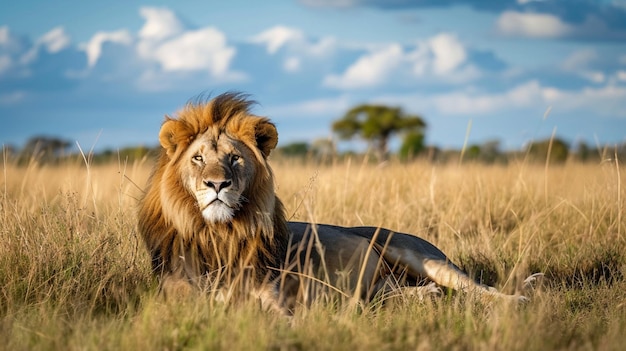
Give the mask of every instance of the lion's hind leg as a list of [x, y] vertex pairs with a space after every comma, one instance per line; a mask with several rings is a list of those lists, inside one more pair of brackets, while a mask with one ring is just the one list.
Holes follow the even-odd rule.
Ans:
[[518, 295], [508, 295], [500, 292], [496, 289], [492, 287], [477, 283], [465, 273], [457, 267], [439, 250], [429, 250], [431, 247], [423, 245], [423, 240], [416, 242], [408, 241], [404, 242], [405, 246], [401, 247], [392, 242], [382, 249], [386, 261], [394, 265], [402, 266], [408, 275], [418, 279], [426, 278], [440, 286], [468, 293], [477, 293], [484, 297], [494, 297], [517, 302], [524, 302], [528, 300], [526, 297]]
[[494, 297], [517, 302], [524, 302], [528, 300], [526, 297], [519, 295], [510, 295], [499, 292], [496, 288], [477, 283], [466, 274], [445, 260], [437, 259], [424, 258], [422, 266], [423, 274], [428, 278], [437, 284], [443, 286], [456, 290], [471, 293], [477, 293], [484, 297]]

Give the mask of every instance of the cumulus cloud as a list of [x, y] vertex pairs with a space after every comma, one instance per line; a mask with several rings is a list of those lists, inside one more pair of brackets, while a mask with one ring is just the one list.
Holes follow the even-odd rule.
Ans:
[[[236, 53], [236, 49], [228, 44], [226, 36], [216, 28], [210, 27], [205, 27], [197, 29], [186, 29], [175, 13], [165, 8], [142, 7], [140, 11], [141, 16], [145, 18], [145, 22], [138, 35], [137, 52], [142, 59], [157, 63], [164, 72], [179, 72], [204, 71], [216, 78], [223, 78], [230, 79], [238, 74], [230, 72], [230, 64]], [[151, 75], [157, 74], [153, 71]]]
[[[560, 66], [561, 69], [567, 73], [579, 76], [593, 83], [597, 84], [604, 83], [608, 80], [607, 73], [598, 68], [605, 66], [609, 67], [616, 63], [608, 62], [602, 62], [602, 59], [596, 50], [592, 49], [583, 49], [575, 51], [563, 60]], [[602, 68], [606, 71], [607, 71], [607, 68]]]
[[224, 75], [228, 70], [230, 62], [235, 53], [235, 49], [227, 45], [226, 39], [225, 35], [218, 30], [213, 28], [209, 27], [193, 31], [188, 31], [167, 41], [160, 43], [155, 47], [153, 51], [144, 52], [147, 59], [153, 59], [160, 63], [164, 71], [183, 71], [206, 70], [217, 76]]
[[401, 46], [397, 44], [393, 44], [383, 48], [369, 53], [361, 57], [353, 64], [341, 75], [330, 75], [324, 78], [323, 83], [325, 86], [342, 89], [348, 89], [368, 87], [374, 86], [383, 83], [387, 79], [389, 74], [405, 59], [403, 50]]
[[[608, 24], [606, 20], [596, 14], [586, 14], [583, 21], [575, 22], [567, 22], [554, 14], [531, 12], [505, 11], [498, 18], [495, 24], [495, 31], [503, 36], [545, 39], [567, 39], [590, 40], [604, 39], [605, 40], [622, 40], [626, 39], [626, 28], [614, 28]], [[626, 14], [622, 17], [626, 22]]]
[[554, 109], [562, 112], [577, 111], [587, 111], [595, 116], [601, 116], [607, 118], [626, 118], [626, 87], [608, 83], [599, 87], [586, 87], [579, 89], [561, 89], [550, 86], [545, 86], [535, 79], [521, 83], [503, 92], [492, 93], [469, 88], [461, 90], [428, 95], [420, 94], [411, 94], [404, 96], [388, 96], [381, 99], [389, 103], [401, 104], [412, 110], [430, 110], [442, 115], [459, 116], [480, 116], [501, 113], [526, 111], [530, 109], [544, 109], [550, 106]]
[[265, 46], [268, 53], [273, 55], [282, 49], [289, 51], [292, 54], [296, 54], [318, 56], [323, 56], [332, 52], [336, 47], [336, 39], [332, 37], [323, 37], [316, 41], [307, 38], [300, 29], [278, 25], [268, 29], [258, 34], [251, 37], [249, 41], [252, 43]]
[[585, 69], [589, 67], [589, 64], [598, 58], [597, 52], [593, 49], [581, 49], [583, 50], [578, 50], [569, 55], [562, 63], [562, 68], [568, 70], [572, 70]]
[[418, 78], [431, 77], [436, 78], [439, 82], [454, 83], [461, 83], [475, 79], [481, 75], [480, 69], [469, 61], [470, 55], [467, 49], [454, 33], [440, 33], [426, 40], [418, 42], [415, 47], [406, 49], [398, 44], [391, 44], [385, 47], [372, 49], [360, 57], [341, 74], [332, 74], [325, 77], [323, 84], [329, 87], [340, 89], [353, 89], [364, 88], [382, 85], [393, 79], [406, 83]]
[[387, 10], [433, 8], [440, 8], [464, 5], [476, 11], [500, 14], [496, 28], [506, 35], [519, 36], [533, 38], [543, 38], [577, 40], [598, 40], [613, 41], [626, 39], [626, 7], [623, 0], [602, 1], [580, 0], [510, 0], [488, 1], [462, 0], [424, 0], [420, 1], [410, 0], [343, 0], [339, 1], [323, 0], [299, 0], [302, 4], [312, 7], [348, 8], [353, 7], [373, 7], [378, 9]]
[[252, 37], [251, 42], [265, 45], [268, 53], [274, 54], [282, 47], [291, 42], [292, 43], [296, 42], [300, 43], [304, 41], [304, 34], [299, 30], [283, 26], [275, 26]]
[[71, 41], [69, 37], [65, 32], [64, 27], [58, 27], [53, 29], [45, 34], [39, 39], [38, 43], [46, 48], [48, 52], [52, 53], [56, 53], [68, 47]]
[[440, 74], [446, 74], [451, 72], [461, 65], [467, 58], [467, 54], [465, 48], [459, 41], [456, 36], [448, 33], [442, 33], [429, 40], [428, 44], [433, 55], [433, 68], [435, 73]]
[[297, 57], [288, 57], [284, 62], [283, 67], [285, 71], [290, 72], [296, 72], [300, 70], [301, 66], [301, 60]]
[[88, 66], [91, 68], [96, 64], [102, 53], [102, 46], [107, 42], [125, 45], [130, 45], [133, 41], [132, 35], [126, 30], [120, 30], [112, 32], [98, 32], [86, 43], [81, 45], [81, 49], [84, 50], [87, 56]]
[[336, 51], [337, 46], [336, 39], [332, 37], [324, 37], [317, 40], [313, 40], [307, 37], [300, 29], [278, 25], [270, 28], [262, 32], [251, 37], [248, 41], [253, 44], [265, 47], [265, 50], [269, 55], [283, 58], [282, 67], [285, 72], [291, 73], [300, 71], [302, 64], [326, 58]]
[[4, 82], [1, 92], [4, 103], [24, 101], [24, 92], [16, 95], [16, 91], [58, 90], [71, 89], [79, 84], [88, 85], [97, 82], [99, 89], [104, 89], [105, 84], [122, 84], [129, 89], [149, 90], [196, 89], [226, 82], [241, 81], [246, 76], [230, 68], [236, 52], [235, 46], [229, 44], [225, 34], [213, 27], [187, 28], [175, 13], [165, 8], [142, 7], [139, 12], [144, 21], [137, 33], [125, 29], [95, 32], [86, 42], [74, 46], [63, 27], [54, 28], [32, 42], [13, 35], [7, 26], [0, 27], [0, 78]]
[[573, 32], [573, 28], [569, 25], [561, 21], [558, 17], [549, 14], [529, 13], [524, 13], [512, 11], [506, 11], [500, 15], [496, 22], [496, 29], [498, 33], [507, 36], [514, 36], [536, 38], [557, 38], [564, 37]]
[[64, 27], [56, 27], [45, 34], [36, 41], [34, 46], [26, 53], [21, 57], [21, 63], [26, 64], [34, 61], [42, 48], [47, 52], [53, 54], [57, 53], [69, 47], [71, 41], [69, 37], [65, 32]]
[[179, 34], [186, 28], [184, 26], [174, 12], [166, 8], [142, 7], [140, 10], [140, 15], [146, 20], [139, 32], [139, 38], [151, 40], [163, 40]]
[[0, 26], [0, 75], [9, 72], [11, 68], [15, 64], [28, 48], [31, 44], [23, 38], [18, 36], [11, 32], [8, 26]]
[[501, 110], [521, 108], [545, 104], [546, 96], [551, 94], [549, 91], [542, 87], [538, 81], [533, 80], [514, 87], [508, 91], [494, 94], [479, 93], [464, 91], [460, 91], [438, 95], [433, 97], [431, 101], [439, 112], [444, 114], [459, 115], [477, 115], [496, 112]]
[[575, 91], [559, 90], [554, 90], [549, 101], [554, 105], [558, 104], [559, 108], [568, 111], [585, 110], [596, 115], [611, 118], [626, 118], [626, 87], [612, 84], [608, 84], [601, 87], [586, 87], [580, 90]]

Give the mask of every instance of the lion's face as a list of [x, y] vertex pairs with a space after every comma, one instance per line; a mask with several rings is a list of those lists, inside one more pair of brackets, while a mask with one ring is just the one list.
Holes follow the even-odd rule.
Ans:
[[250, 182], [256, 177], [255, 156], [251, 150], [242, 142], [224, 133], [214, 136], [206, 132], [195, 139], [181, 157], [180, 174], [184, 186], [196, 199], [198, 208], [207, 222], [213, 223], [230, 221], [241, 207], [247, 200], [245, 195], [246, 191], [250, 186]]
[[[169, 219], [175, 222], [178, 228], [186, 228], [190, 224], [189, 220], [184, 220], [180, 214], [182, 207], [195, 211], [207, 224], [228, 223], [236, 220], [238, 215], [246, 216], [269, 213], [274, 209], [275, 197], [271, 170], [267, 162], [267, 158], [276, 145], [278, 137], [275, 126], [267, 119], [249, 114], [246, 109], [236, 104], [229, 110], [230, 101], [223, 104], [211, 103], [205, 106], [191, 106], [180, 112], [178, 119], [167, 119], [162, 126], [159, 139], [167, 157], [167, 162], [163, 164], [163, 172], [161, 188], [162, 205]], [[237, 102], [246, 108], [245, 102]]]

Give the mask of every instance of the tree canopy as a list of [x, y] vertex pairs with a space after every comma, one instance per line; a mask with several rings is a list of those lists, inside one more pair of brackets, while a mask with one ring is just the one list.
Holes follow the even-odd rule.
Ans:
[[548, 160], [550, 162], [562, 163], [566, 161], [569, 154], [569, 148], [567, 143], [563, 140], [558, 138], [548, 139], [530, 143], [527, 147], [527, 151], [529, 158], [535, 161], [544, 161]]
[[[388, 155], [388, 144], [390, 139], [394, 134], [403, 133], [411, 133], [413, 141], [420, 140], [415, 136], [421, 136], [423, 141], [423, 132], [426, 125], [420, 116], [407, 114], [399, 107], [392, 107], [381, 105], [375, 105], [363, 104], [350, 109], [342, 118], [334, 122], [332, 126], [333, 131], [342, 139], [350, 139], [357, 135], [371, 144], [380, 160], [386, 159]], [[413, 150], [421, 150], [419, 146], [414, 146]]]

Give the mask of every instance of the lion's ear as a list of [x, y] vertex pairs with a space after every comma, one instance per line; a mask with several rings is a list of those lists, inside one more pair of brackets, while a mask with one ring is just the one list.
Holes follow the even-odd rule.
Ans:
[[166, 151], [168, 156], [171, 158], [174, 154], [178, 146], [182, 146], [180, 143], [188, 139], [188, 132], [186, 126], [181, 122], [177, 120], [168, 118], [163, 124], [160, 131], [159, 136], [159, 141], [161, 145]]
[[267, 158], [271, 152], [276, 146], [278, 142], [278, 133], [275, 125], [266, 119], [262, 119], [255, 127], [255, 137], [257, 146], [260, 150], [262, 152], [263, 156]]

